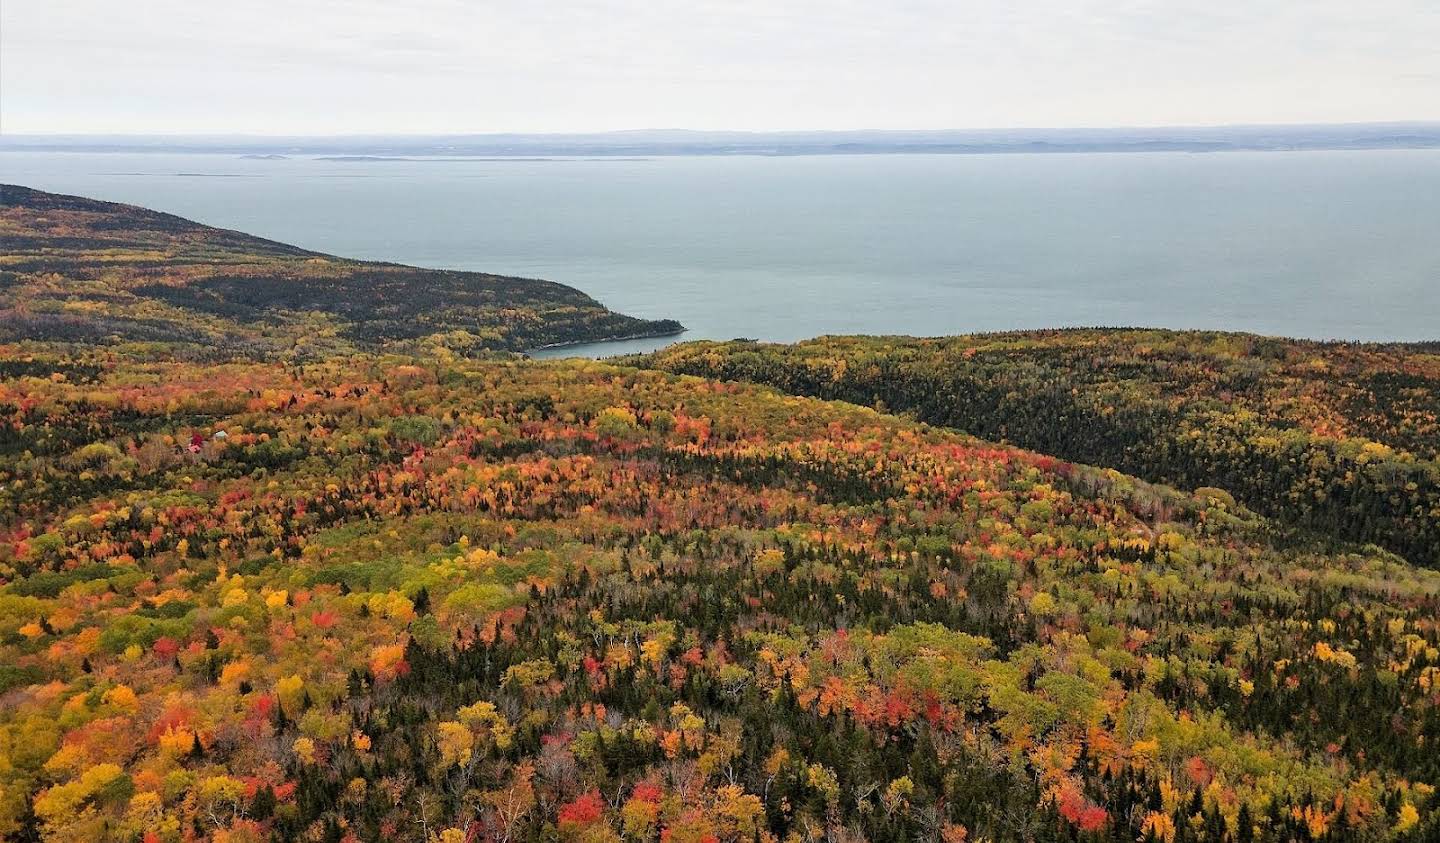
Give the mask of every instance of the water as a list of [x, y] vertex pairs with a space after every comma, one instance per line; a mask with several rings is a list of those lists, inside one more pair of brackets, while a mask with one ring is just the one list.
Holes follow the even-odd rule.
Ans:
[[[683, 157], [638, 160], [396, 161], [247, 160], [229, 155], [0, 153], [0, 179], [49, 190], [130, 202], [338, 255], [551, 279], [581, 288], [616, 310], [643, 317], [680, 319], [690, 330], [684, 338], [796, 340], [826, 333], [935, 335], [1032, 327], [1116, 325], [1222, 329], [1327, 339], [1412, 340], [1440, 338], [1440, 150], [1282, 153], [931, 156]], [[561, 353], [608, 354], [659, 347], [670, 338], [572, 349]]]

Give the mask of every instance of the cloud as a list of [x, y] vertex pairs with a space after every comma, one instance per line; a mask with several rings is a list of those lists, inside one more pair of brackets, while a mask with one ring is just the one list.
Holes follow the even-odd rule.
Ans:
[[6, 0], [0, 7], [0, 131], [239, 131], [256, 133], [554, 131], [683, 126], [744, 129], [1122, 125], [1247, 122], [1321, 122], [1440, 118], [1433, 82], [1440, 67], [1440, 5], [1428, 0], [1208, 0], [1036, 0], [1013, 4], [967, 0], [799, 0], [697, 0], [680, 4], [639, 0], [577, 0], [565, 4], [467, 0], [196, 3], [191, 0]]

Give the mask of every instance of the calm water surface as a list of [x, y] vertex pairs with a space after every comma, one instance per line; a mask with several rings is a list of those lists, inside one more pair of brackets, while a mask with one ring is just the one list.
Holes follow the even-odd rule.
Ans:
[[[796, 340], [826, 333], [941, 334], [1050, 326], [1121, 325], [1223, 329], [1319, 338], [1407, 340], [1440, 338], [1440, 151], [1281, 153], [937, 156], [691, 157], [638, 160], [398, 161], [247, 160], [229, 155], [0, 153], [0, 181], [132, 203], [338, 255], [551, 279], [579, 287], [616, 310], [639, 316], [677, 318], [690, 329], [685, 338]], [[657, 347], [673, 339], [583, 347], [579, 353], [606, 354]]]

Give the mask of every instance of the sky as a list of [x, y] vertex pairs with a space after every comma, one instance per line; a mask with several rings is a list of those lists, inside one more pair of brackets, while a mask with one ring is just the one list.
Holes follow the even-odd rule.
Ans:
[[1440, 2], [1432, 0], [692, 0], [3, 0], [0, 4], [0, 133], [211, 133], [274, 134], [572, 132], [671, 128], [756, 130], [1219, 125], [1236, 124], [1440, 120]]

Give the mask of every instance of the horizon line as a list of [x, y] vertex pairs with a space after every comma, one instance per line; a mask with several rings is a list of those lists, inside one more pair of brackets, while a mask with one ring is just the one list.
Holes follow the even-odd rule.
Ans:
[[763, 135], [865, 133], [874, 134], [1058, 131], [1188, 130], [1342, 128], [1370, 128], [1407, 126], [1440, 128], [1440, 117], [1367, 121], [1311, 122], [1255, 122], [1164, 124], [981, 126], [937, 128], [862, 128], [746, 129], [701, 129], [681, 127], [658, 127], [592, 130], [584, 129], [540, 131], [506, 130], [488, 130], [445, 132], [412, 132], [379, 130], [320, 132], [237, 132], [215, 131], [0, 131], [0, 145], [7, 139], [56, 137], [73, 138], [311, 138], [409, 137], [422, 138], [527, 136], [534, 137], [592, 136], [662, 133]]

